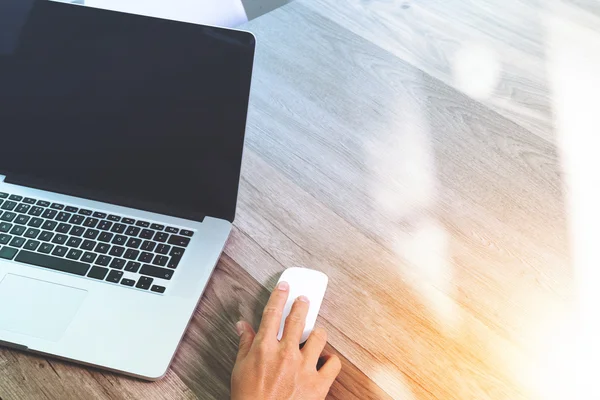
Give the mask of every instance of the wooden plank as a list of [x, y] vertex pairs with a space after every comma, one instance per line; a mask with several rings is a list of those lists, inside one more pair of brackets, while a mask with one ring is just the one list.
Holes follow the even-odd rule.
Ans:
[[424, 2], [375, 0], [371, 1], [352, 0], [343, 2], [324, 0], [299, 0], [303, 4], [410, 63], [434, 77], [471, 95], [497, 112], [552, 143], [556, 141], [553, 118], [555, 112], [548, 72], [552, 65], [546, 54], [552, 45], [548, 30], [548, 18], [558, 18], [574, 27], [585, 23], [599, 32], [598, 6], [591, 6], [591, 1], [572, 1], [590, 12], [574, 13], [573, 6], [558, 1], [514, 0], [437, 0]]
[[[238, 338], [234, 328], [236, 322], [241, 319], [249, 321], [257, 329], [260, 322], [260, 316], [276, 280], [269, 281], [268, 289], [261, 285], [228, 256], [224, 256], [220, 262], [201, 302], [176, 357], [173, 369], [189, 387], [203, 399], [224, 399], [229, 397], [230, 378], [237, 352]], [[353, 399], [385, 399], [390, 398], [333, 347], [327, 345], [326, 352], [338, 354], [342, 358], [343, 371], [333, 386], [328, 399], [348, 400]]]
[[[514, 361], [531, 356], [519, 350], [534, 345], [532, 332], [552, 308], [570, 296], [571, 276], [559, 159], [553, 144], [428, 75], [361, 36], [340, 28], [332, 16], [324, 16], [300, 2], [289, 5], [248, 25], [260, 40], [255, 83], [237, 226], [247, 238], [238, 246], [228, 248], [228, 254], [261, 283], [277, 270], [277, 264], [268, 263], [269, 269], [245, 261], [246, 249], [255, 244], [284, 265], [301, 264], [326, 271], [333, 280], [327, 300], [322, 315], [341, 331], [330, 339], [334, 345], [392, 397], [402, 397], [407, 385], [417, 398], [500, 398], [530, 398], [529, 382], [520, 382]], [[398, 343], [410, 343], [410, 349], [402, 348]]]
[[77, 365], [63, 361], [6, 349], [1, 349], [0, 354], [0, 398], [5, 400], [18, 399], [146, 399], [165, 399], [176, 400], [197, 398], [181, 381], [171, 370], [162, 381], [154, 382], [147, 382], [104, 371]]

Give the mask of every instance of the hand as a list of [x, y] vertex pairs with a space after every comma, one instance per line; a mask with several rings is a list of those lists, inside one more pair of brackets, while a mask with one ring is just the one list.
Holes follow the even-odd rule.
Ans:
[[[327, 338], [326, 331], [318, 328], [313, 331], [302, 349], [299, 346], [309, 308], [308, 299], [302, 296], [295, 301], [285, 324], [284, 334], [281, 341], [276, 340], [284, 308], [289, 294], [289, 285], [285, 282], [280, 282], [272, 294], [264, 310], [260, 327], [256, 334], [248, 323], [240, 321], [236, 326], [240, 339], [239, 351], [232, 375], [231, 392], [231, 400], [324, 400], [341, 369], [341, 363], [338, 357], [334, 355], [321, 357]], [[317, 364], [323, 365], [317, 370]]]

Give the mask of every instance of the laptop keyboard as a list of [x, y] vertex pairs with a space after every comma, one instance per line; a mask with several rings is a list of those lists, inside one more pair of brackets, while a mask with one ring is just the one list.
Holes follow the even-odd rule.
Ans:
[[0, 192], [0, 258], [120, 285], [158, 293], [164, 293], [193, 235], [192, 231], [175, 227], [169, 227], [149, 222], [61, 204]]

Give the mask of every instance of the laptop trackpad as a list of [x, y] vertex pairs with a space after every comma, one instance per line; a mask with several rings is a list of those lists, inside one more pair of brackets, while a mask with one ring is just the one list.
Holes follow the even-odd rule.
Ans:
[[59, 340], [73, 319], [87, 294], [86, 290], [79, 289], [21, 276], [7, 274], [0, 284], [0, 330], [5, 330], [53, 341]]

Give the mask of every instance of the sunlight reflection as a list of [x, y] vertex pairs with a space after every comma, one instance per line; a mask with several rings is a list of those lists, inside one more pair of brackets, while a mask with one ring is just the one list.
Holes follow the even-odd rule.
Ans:
[[393, 395], [394, 399], [409, 400], [416, 400], [416, 397], [411, 390], [408, 385], [404, 380], [404, 378], [395, 371], [391, 371], [385, 368], [380, 368], [373, 372], [372, 380], [379, 383], [382, 390]]
[[[551, 400], [568, 398], [585, 399], [600, 398], [600, 390], [597, 384], [597, 362], [600, 358], [598, 343], [600, 336], [599, 312], [600, 294], [600, 182], [598, 174], [600, 167], [599, 147], [600, 113], [600, 33], [580, 23], [593, 18], [597, 28], [599, 20], [590, 15], [581, 16], [582, 11], [561, 3], [553, 3], [544, 21], [547, 32], [548, 71], [550, 79], [558, 140], [564, 168], [574, 267], [577, 310], [569, 329], [559, 330], [560, 334], [547, 348], [549, 356], [540, 361], [546, 373], [540, 380], [540, 387], [544, 390], [545, 398]], [[580, 22], [575, 24], [571, 19], [575, 14]]]
[[455, 87], [472, 97], [479, 100], [486, 99], [493, 95], [496, 88], [499, 82], [501, 73], [501, 65], [498, 59], [496, 52], [489, 46], [477, 43], [467, 43], [455, 54], [452, 63]]
[[453, 298], [453, 275], [448, 246], [449, 237], [444, 227], [438, 223], [433, 214], [438, 185], [435, 166], [435, 156], [425, 112], [413, 99], [407, 96], [400, 100], [397, 109], [402, 111], [403, 132], [392, 132], [370, 149], [371, 159], [367, 164], [385, 183], [373, 188], [377, 208], [383, 211], [384, 215], [393, 222], [394, 231], [388, 233], [393, 239], [392, 248], [399, 259], [398, 266], [403, 278], [420, 296], [420, 301], [426, 305], [442, 330], [453, 330], [458, 314]]
[[418, 278], [413, 286], [422, 296], [422, 300], [434, 314], [442, 328], [448, 333], [455, 332], [459, 314], [456, 303], [451, 299], [454, 287], [448, 247], [448, 234], [440, 224], [430, 218], [425, 217], [419, 221], [410, 234], [397, 241], [395, 250], [398, 255], [402, 256], [406, 264], [406, 268], [411, 269], [412, 274], [416, 272]]

